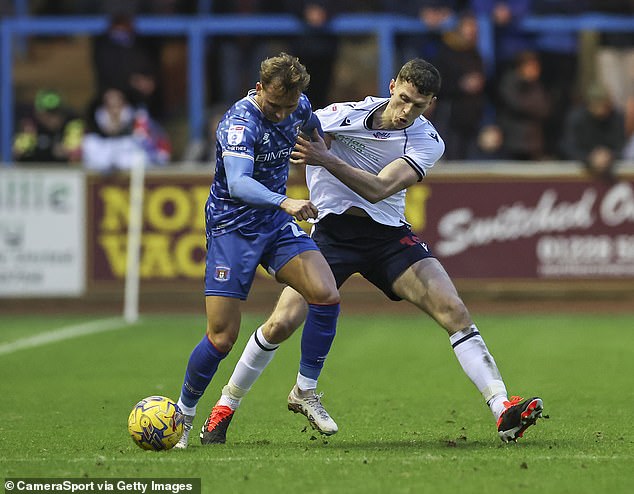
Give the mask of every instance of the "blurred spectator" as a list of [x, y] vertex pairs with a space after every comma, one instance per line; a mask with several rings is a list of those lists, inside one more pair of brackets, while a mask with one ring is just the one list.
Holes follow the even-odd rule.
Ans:
[[498, 125], [494, 124], [485, 124], [480, 130], [478, 134], [475, 153], [469, 158], [476, 160], [501, 160], [508, 159], [507, 155], [504, 152], [504, 139], [502, 131]]
[[[216, 36], [210, 39], [207, 64], [207, 79], [210, 84], [209, 88], [211, 104], [222, 104], [240, 99], [245, 96], [248, 90], [252, 88], [253, 80], [257, 79], [261, 60], [277, 53], [282, 49], [287, 50], [286, 41], [282, 43], [270, 37], [260, 37], [252, 35], [234, 35], [230, 36]], [[284, 13], [285, 5], [285, 0], [225, 0], [212, 2], [212, 14], [226, 14], [248, 16], [252, 15]]]
[[331, 85], [335, 63], [337, 59], [338, 37], [325, 32], [324, 28], [329, 20], [340, 11], [340, 7], [345, 7], [345, 1], [337, 0], [287, 0], [287, 11], [296, 15], [304, 22], [308, 30], [308, 34], [294, 39], [291, 45], [291, 53], [299, 58], [306, 67], [311, 77], [310, 84], [306, 92], [314, 109], [323, 108], [330, 102], [329, 93]]
[[[597, 52], [597, 75], [609, 93], [615, 106], [624, 113], [626, 134], [629, 138], [634, 136], [634, 31], [620, 32], [601, 32]], [[634, 16], [634, 0], [589, 0], [591, 11], [620, 16]]]
[[119, 169], [129, 169], [138, 159], [145, 165], [164, 165], [169, 161], [171, 150], [170, 143], [162, 129], [150, 118], [148, 112], [144, 109], [136, 109], [127, 101], [123, 92], [113, 88], [105, 91], [102, 97], [92, 108], [91, 117], [88, 130], [82, 143], [85, 168], [102, 171], [109, 171]]
[[27, 115], [19, 119], [13, 144], [13, 155], [15, 160], [23, 162], [37, 162], [41, 163], [58, 162], [78, 162], [81, 157], [81, 143], [84, 130], [84, 123], [69, 110], [63, 107], [61, 96], [57, 92], [49, 90], [39, 90], [37, 94], [32, 107]]
[[589, 173], [593, 176], [610, 181], [614, 179], [614, 163], [620, 157], [625, 144], [624, 121], [622, 113], [615, 108], [608, 92], [601, 83], [593, 83], [588, 88], [585, 95], [584, 104], [572, 110], [566, 119], [562, 144], [562, 151], [565, 158], [583, 162]]
[[515, 67], [507, 71], [502, 77], [499, 87], [498, 121], [504, 137], [504, 150], [509, 159], [520, 160], [541, 160], [544, 156], [543, 123], [549, 117], [550, 107], [546, 92], [540, 80], [541, 68], [539, 58], [535, 52], [527, 51], [518, 55]]
[[29, 0], [28, 5], [29, 13], [33, 15], [69, 15], [73, 13], [74, 2], [71, 0], [58, 0], [54, 2], [43, 0]]
[[123, 92], [134, 106], [144, 106], [154, 115], [161, 115], [161, 104], [158, 92], [159, 80], [158, 81], [159, 64], [157, 55], [143, 42], [137, 37], [134, 29], [132, 17], [125, 13], [113, 15], [108, 29], [105, 34], [96, 38], [93, 47], [93, 58], [97, 84], [97, 94], [103, 94], [107, 89], [114, 88]]
[[478, 26], [475, 17], [469, 13], [460, 15], [456, 28], [444, 34], [436, 64], [442, 76], [442, 87], [437, 104], [434, 121], [440, 133], [444, 136], [446, 145], [444, 158], [448, 160], [457, 160], [472, 159], [476, 150], [478, 135], [482, 120], [486, 103], [485, 87], [486, 81], [483, 62], [477, 47], [478, 35]]
[[[549, 118], [545, 122], [544, 130], [545, 136], [545, 154], [553, 158], [560, 158], [559, 144], [561, 140], [564, 120], [574, 102], [579, 101], [578, 74], [578, 66], [579, 34], [574, 31], [567, 31], [554, 30], [535, 32], [535, 48], [539, 54], [542, 66], [542, 81], [547, 92], [551, 103], [551, 110]], [[587, 0], [533, 0], [532, 7], [532, 15], [571, 15], [583, 13], [587, 7]]]
[[196, 13], [198, 0], [108, 0], [107, 2], [102, 0], [73, 0], [75, 12], [83, 14], [104, 14], [113, 15], [118, 13], [125, 12], [131, 15], [148, 14], [166, 15], [169, 14], [191, 14]]
[[469, 7], [476, 16], [484, 16], [493, 21], [494, 29], [495, 71], [491, 87], [495, 88], [502, 77], [513, 65], [519, 53], [533, 49], [532, 35], [518, 30], [516, 23], [529, 14], [532, 0], [470, 0]]
[[[332, 69], [334, 77], [327, 92], [329, 97], [327, 104], [333, 101], [350, 101], [363, 98], [368, 94], [376, 94], [379, 90], [377, 86], [377, 38], [370, 33], [356, 33], [352, 32], [337, 34], [337, 52], [332, 54], [333, 58], [330, 62], [334, 64]], [[336, 11], [331, 10], [334, 16], [345, 15], [353, 18], [358, 15], [373, 14], [380, 12], [380, 0], [341, 0], [336, 3]], [[309, 94], [313, 86], [312, 73], [309, 66], [309, 73], [311, 73], [311, 83], [308, 89]], [[388, 88], [380, 88], [385, 91]], [[314, 107], [319, 105], [314, 103]]]
[[0, 0], [0, 17], [2, 17], [15, 14], [15, 9], [14, 2], [9, 0]]
[[193, 141], [189, 143], [184, 153], [182, 160], [186, 162], [215, 163], [216, 155], [216, 131], [218, 125], [228, 108], [227, 104], [218, 104], [212, 106], [209, 110], [203, 139], [197, 141]]
[[441, 29], [449, 25], [456, 14], [465, 4], [466, 0], [383, 0], [383, 8], [385, 12], [404, 15], [418, 19], [428, 32], [421, 34], [403, 34], [396, 37], [397, 54], [395, 61], [395, 70], [408, 60], [419, 57], [431, 60], [436, 60], [441, 42]]

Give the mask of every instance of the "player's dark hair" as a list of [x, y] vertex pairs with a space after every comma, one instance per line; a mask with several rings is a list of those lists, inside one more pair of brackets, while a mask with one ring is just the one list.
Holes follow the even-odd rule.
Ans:
[[421, 95], [438, 95], [441, 85], [441, 77], [439, 72], [434, 65], [420, 58], [416, 58], [409, 61], [402, 66], [397, 76], [397, 80], [409, 82], [415, 86]]
[[261, 63], [260, 70], [260, 83], [265, 87], [270, 86], [274, 86], [280, 89], [285, 93], [293, 92], [297, 91], [302, 92], [306, 90], [310, 81], [310, 77], [304, 65], [301, 64], [298, 58], [283, 52], [278, 55], [266, 59]]

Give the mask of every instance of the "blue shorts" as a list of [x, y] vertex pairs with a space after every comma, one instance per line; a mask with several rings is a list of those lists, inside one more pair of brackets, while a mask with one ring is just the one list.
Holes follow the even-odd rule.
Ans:
[[353, 273], [359, 273], [383, 292], [391, 299], [397, 301], [402, 299], [392, 291], [392, 284], [404, 271], [419, 260], [434, 256], [429, 247], [423, 242], [405, 225], [394, 227], [381, 224], [368, 217], [362, 217], [345, 214], [329, 214], [316, 224], [312, 236], [332, 270], [338, 289]]
[[215, 236], [208, 236], [205, 278], [205, 295], [231, 297], [246, 300], [252, 284], [258, 265], [262, 265], [267, 271], [273, 275], [294, 257], [305, 251], [314, 250], [319, 250], [315, 243], [299, 226], [295, 221], [289, 220], [279, 228], [269, 231], [244, 234], [238, 230]]

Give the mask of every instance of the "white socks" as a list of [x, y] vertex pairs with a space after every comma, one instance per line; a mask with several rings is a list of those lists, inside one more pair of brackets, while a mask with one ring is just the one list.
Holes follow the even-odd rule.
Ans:
[[496, 364], [475, 325], [468, 327], [450, 336], [450, 342], [457, 358], [464, 371], [484, 397], [494, 416], [497, 420], [505, 409], [504, 402], [508, 400], [505, 386]]
[[196, 414], [196, 406], [192, 407], [188, 407], [186, 405], [185, 406], [179, 397], [177, 404], [183, 414], [193, 416], [197, 415]]
[[299, 390], [303, 391], [316, 390], [318, 381], [304, 376], [298, 372], [297, 379], [296, 383]]
[[221, 405], [228, 406], [234, 410], [238, 408], [242, 397], [247, 393], [269, 363], [272, 360], [279, 345], [274, 345], [267, 342], [262, 333], [262, 327], [259, 327], [250, 337], [244, 350], [229, 380], [229, 383], [223, 388], [221, 397], [217, 404]]

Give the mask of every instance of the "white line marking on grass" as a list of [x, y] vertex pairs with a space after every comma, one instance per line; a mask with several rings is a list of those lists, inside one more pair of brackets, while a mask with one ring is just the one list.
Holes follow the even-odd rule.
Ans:
[[75, 338], [82, 336], [119, 329], [129, 326], [122, 318], [110, 318], [73, 325], [61, 328], [11, 342], [0, 344], [0, 356], [13, 353], [20, 350], [38, 347], [52, 343]]
[[[149, 451], [141, 456], [110, 457], [101, 456], [74, 458], [51, 457], [43, 458], [14, 458], [0, 460], [0, 464], [19, 463], [36, 463], [54, 461], [69, 463], [93, 462], [96, 460], [115, 463], [139, 463], [148, 461], [149, 455], [173, 455], [167, 451], [158, 452]], [[581, 460], [596, 461], [631, 461], [632, 457], [628, 455], [603, 455], [570, 454], [553, 456], [547, 455], [530, 456], [529, 460], [544, 461], [577, 461]], [[421, 463], [427, 461], [448, 461], [446, 460], [471, 462], [473, 457], [454, 457], [450, 455], [434, 455], [429, 454], [418, 457], [413, 457], [407, 464]], [[213, 462], [228, 463], [246, 461], [250, 462], [264, 460], [271, 460], [271, 457], [234, 456], [213, 458]], [[152, 457], [152, 461], [167, 463], [182, 463], [185, 457], [176, 452], [173, 456]], [[328, 461], [333, 462], [337, 461], [342, 463], [358, 461], [358, 457], [331, 457]], [[194, 458], [188, 455], [187, 462], [207, 462], [209, 458]], [[372, 461], [385, 461], [384, 456], [370, 456], [366, 459]], [[506, 455], [488, 456], [488, 460], [501, 459], [509, 459]], [[287, 461], [282, 458], [276, 460]]]

